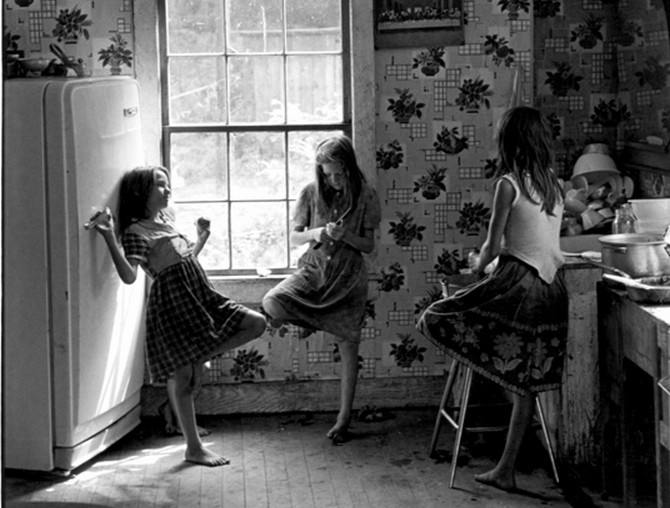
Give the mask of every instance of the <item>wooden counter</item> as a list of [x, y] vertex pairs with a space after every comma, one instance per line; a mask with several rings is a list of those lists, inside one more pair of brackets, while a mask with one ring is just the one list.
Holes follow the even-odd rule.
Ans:
[[654, 507], [670, 507], [670, 419], [669, 398], [658, 384], [660, 379], [670, 374], [670, 305], [648, 306], [638, 304], [629, 299], [625, 291], [613, 289], [601, 282], [598, 286], [599, 338], [601, 357], [601, 382], [602, 412], [599, 419], [599, 438], [603, 444], [601, 457], [603, 486], [610, 494], [623, 496], [625, 506]]
[[602, 270], [585, 261], [574, 258], [567, 258], [565, 268], [565, 276], [569, 299], [569, 315], [568, 342], [564, 367], [563, 384], [561, 390], [546, 392], [540, 395], [547, 414], [548, 424], [557, 441], [556, 447], [558, 459], [564, 468], [568, 468], [586, 484], [595, 486], [599, 483], [597, 461], [600, 454], [595, 431], [595, 424], [599, 410], [598, 331], [596, 285], [602, 278]]

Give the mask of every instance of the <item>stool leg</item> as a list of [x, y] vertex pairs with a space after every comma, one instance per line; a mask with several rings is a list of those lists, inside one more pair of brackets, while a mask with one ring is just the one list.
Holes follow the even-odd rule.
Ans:
[[542, 407], [539, 397], [540, 396], [536, 396], [536, 405], [543, 435], [547, 446], [553, 474], [556, 483], [560, 485], [559, 477], [555, 460], [553, 451], [553, 447], [550, 438], [546, 424]]
[[470, 392], [472, 379], [472, 368], [466, 367], [462, 397], [459, 411], [459, 418], [454, 447], [452, 454], [452, 466], [449, 487], [453, 488], [455, 477], [457, 464], [461, 443], [462, 436], [465, 429], [465, 419], [468, 406]]
[[441, 399], [430, 445], [429, 456], [432, 457], [435, 451], [442, 422], [446, 405], [454, 383], [456, 374], [458, 370], [459, 362], [453, 359], [444, 392]]

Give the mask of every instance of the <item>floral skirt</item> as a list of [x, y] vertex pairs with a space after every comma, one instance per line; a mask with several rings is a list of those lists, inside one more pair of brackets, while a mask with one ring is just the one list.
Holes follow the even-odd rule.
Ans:
[[540, 278], [532, 267], [513, 257], [503, 256], [492, 274], [476, 283], [458, 291], [453, 295], [434, 303], [425, 310], [417, 325], [417, 329], [449, 355], [472, 368], [476, 372], [518, 394], [533, 393], [560, 388], [568, 331], [568, 301], [562, 269], [558, 271], [552, 283], [548, 284]]

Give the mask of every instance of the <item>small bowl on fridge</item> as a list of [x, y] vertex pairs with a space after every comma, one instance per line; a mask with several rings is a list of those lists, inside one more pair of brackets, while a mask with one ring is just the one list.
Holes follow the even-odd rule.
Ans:
[[22, 67], [27, 71], [31, 73], [41, 73], [49, 64], [50, 60], [46, 58], [38, 57], [34, 57], [32, 58], [21, 58], [17, 60]]

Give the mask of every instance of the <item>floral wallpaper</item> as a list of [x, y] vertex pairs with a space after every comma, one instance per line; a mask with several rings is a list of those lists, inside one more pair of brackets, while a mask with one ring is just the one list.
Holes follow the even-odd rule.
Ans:
[[[418, 18], [415, 6], [411, 14], [379, 20], [386, 28], [384, 43], [375, 49], [376, 94], [376, 175], [383, 216], [377, 256], [371, 262], [370, 296], [359, 358], [361, 378], [441, 375], [448, 362], [443, 353], [413, 329], [417, 318], [429, 304], [442, 296], [441, 279], [464, 268], [469, 253], [481, 245], [490, 216], [491, 197], [489, 176], [495, 163], [494, 131], [497, 120], [513, 104], [535, 105], [543, 110], [555, 126], [557, 171], [566, 178], [586, 143], [605, 140], [615, 151], [626, 140], [646, 140], [647, 136], [659, 136], [666, 144], [670, 135], [668, 80], [670, 44], [661, 0], [583, 0], [579, 2], [548, 0], [465, 0], [460, 3], [460, 19], [454, 24], [455, 10], [447, 13], [450, 38], [459, 42], [436, 43], [430, 24], [446, 24], [432, 19], [408, 31], [401, 23]], [[115, 34], [122, 34], [132, 48], [132, 0], [4, 0], [5, 47], [28, 56], [50, 55], [49, 44], [58, 43], [68, 55], [81, 60], [93, 76], [109, 73], [97, 56]], [[270, 380], [299, 381], [338, 378], [340, 364], [338, 347], [330, 336], [290, 326], [269, 330], [260, 339], [211, 361], [204, 380], [213, 383], [261, 382]], [[77, 7], [89, 22], [75, 44], [61, 40], [56, 17], [63, 10]], [[405, 46], [394, 45], [393, 32], [402, 33]], [[390, 2], [394, 9], [402, 9], [406, 2]], [[134, 68], [125, 66], [122, 72], [132, 74]]]
[[[102, 76], [111, 74], [109, 65], [103, 66], [100, 51], [111, 46], [113, 37], [121, 37], [127, 50], [132, 50], [133, 40], [132, 0], [107, 0], [95, 2], [94, 0], [5, 0], [3, 16], [4, 28], [4, 50], [23, 58], [40, 57], [61, 62], [49, 47], [54, 43], [75, 63], [80, 63], [82, 75], [89, 76]], [[6, 62], [5, 76], [22, 76], [25, 70]], [[121, 74], [133, 75], [132, 58], [126, 64], [121, 66]], [[73, 69], [66, 69], [69, 76], [77, 75]]]
[[[379, 48], [376, 52], [377, 112], [377, 183], [382, 205], [381, 243], [377, 260], [379, 278], [375, 300], [378, 362], [384, 375], [403, 376], [441, 375], [448, 364], [444, 354], [414, 329], [416, 319], [429, 304], [442, 297], [441, 278], [457, 273], [467, 266], [467, 255], [482, 244], [490, 216], [491, 197], [489, 176], [495, 161], [494, 127], [502, 114], [511, 104], [533, 104], [532, 10], [529, 1], [503, 1], [497, 2], [463, 1], [463, 40], [461, 44], [420, 46], [424, 33], [417, 29], [413, 46], [405, 48]], [[399, 349], [412, 345], [411, 361], [393, 363]]]
[[666, 17], [661, 0], [623, 0], [616, 2], [601, 0], [589, 0], [578, 2], [547, 0], [536, 0], [534, 10], [535, 75], [537, 94], [536, 103], [552, 120], [556, 132], [557, 169], [562, 176], [569, 178], [575, 161], [586, 144], [593, 142], [607, 142], [615, 156], [625, 141], [646, 141], [648, 136], [657, 137], [666, 144], [670, 136], [670, 93], [668, 78], [670, 67], [670, 47]]

